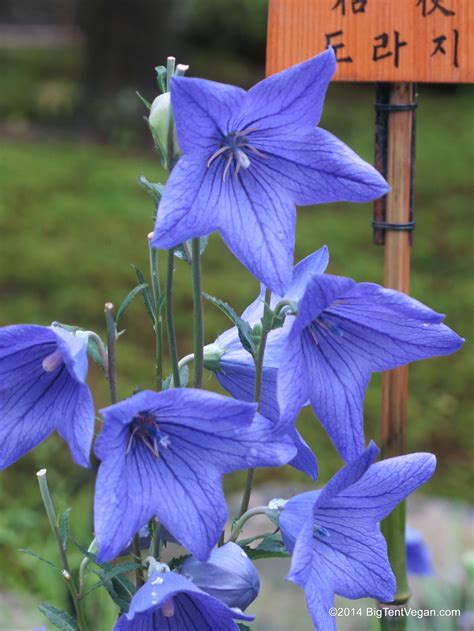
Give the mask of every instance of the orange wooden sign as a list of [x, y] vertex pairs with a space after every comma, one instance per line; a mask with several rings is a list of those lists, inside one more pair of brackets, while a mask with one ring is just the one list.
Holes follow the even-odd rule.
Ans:
[[338, 61], [338, 68], [334, 80], [349, 81], [431, 82], [474, 82], [474, 0], [270, 0], [269, 9], [267, 59], [267, 74], [271, 74], [310, 57], [332, 45]]

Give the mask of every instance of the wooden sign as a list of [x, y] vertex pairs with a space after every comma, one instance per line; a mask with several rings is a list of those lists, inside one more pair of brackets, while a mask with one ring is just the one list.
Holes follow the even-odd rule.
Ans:
[[270, 0], [268, 28], [267, 74], [271, 74], [315, 55], [331, 45], [335, 51], [338, 64], [335, 80], [348, 81], [415, 82], [474, 82], [474, 0]]

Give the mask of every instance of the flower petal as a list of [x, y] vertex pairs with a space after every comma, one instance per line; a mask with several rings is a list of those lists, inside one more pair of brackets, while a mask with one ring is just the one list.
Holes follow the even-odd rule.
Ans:
[[51, 326], [50, 329], [53, 333], [65, 364], [72, 378], [80, 383], [84, 383], [86, 378], [88, 368], [87, 343], [85, 339], [74, 334], [58, 326]]
[[222, 185], [222, 174], [217, 166], [208, 168], [202, 156], [193, 154], [183, 156], [175, 166], [167, 182], [158, 208], [154, 232], [151, 242], [152, 247], [168, 249], [194, 237], [202, 237], [217, 229], [217, 213], [220, 200]]
[[285, 295], [285, 299], [290, 300], [299, 300], [303, 295], [306, 288], [307, 284], [312, 277], [317, 274], [323, 274], [325, 271], [329, 262], [329, 251], [326, 245], [322, 247], [302, 260], [294, 267], [292, 279], [289, 287]]
[[284, 294], [291, 280], [292, 270], [296, 213], [295, 207], [287, 192], [279, 184], [273, 174], [263, 173], [257, 162], [257, 157], [244, 173], [240, 173], [237, 180], [233, 177], [229, 177], [222, 188], [223, 194], [218, 230], [229, 248], [242, 264], [267, 287], [279, 295]]
[[250, 89], [246, 95], [241, 109], [236, 115], [231, 124], [235, 129], [257, 128], [251, 136], [286, 135], [290, 136], [306, 128], [311, 129], [317, 125], [321, 116], [324, 99], [328, 85], [336, 69], [335, 55], [332, 49], [329, 49], [306, 61], [286, 69], [263, 80]]
[[228, 126], [235, 112], [241, 105], [245, 95], [245, 91], [237, 87], [197, 78], [173, 77], [171, 81], [171, 98], [180, 148], [185, 153], [197, 151], [208, 152], [207, 159], [218, 148], [223, 137], [233, 130]]
[[57, 428], [59, 433], [67, 442], [74, 461], [79, 465], [87, 468], [90, 467], [90, 453], [94, 431], [95, 416], [94, 405], [91, 393], [88, 387], [84, 384], [79, 384], [71, 379], [67, 389], [65, 389], [61, 398], [56, 401], [58, 408], [57, 414], [58, 424]]
[[306, 134], [285, 139], [266, 137], [254, 141], [255, 147], [267, 157], [258, 161], [259, 168], [267, 178], [272, 178], [291, 194], [293, 201], [298, 205], [307, 205], [341, 201], [366, 202], [377, 198], [389, 192], [389, 186], [377, 170], [361, 158], [345, 144], [328, 131], [318, 128]]

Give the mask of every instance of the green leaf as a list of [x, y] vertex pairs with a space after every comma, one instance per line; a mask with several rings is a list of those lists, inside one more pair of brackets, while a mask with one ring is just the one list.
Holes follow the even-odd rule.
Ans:
[[[192, 263], [190, 258], [192, 242], [191, 240], [187, 240], [185, 248], [183, 244], [176, 247], [174, 251], [175, 256], [180, 259], [185, 261], [190, 264]], [[208, 244], [209, 239], [209, 235], [200, 238], [200, 255], [204, 252]]]
[[34, 551], [30, 549], [18, 549], [18, 552], [31, 556], [47, 564], [52, 567], [59, 572], [61, 571], [59, 567], [50, 561], [46, 559]]
[[169, 567], [171, 571], [175, 570], [179, 570], [186, 559], [190, 558], [192, 556], [189, 554], [184, 554], [184, 555], [177, 557], [172, 558], [168, 564]]
[[[128, 613], [130, 603], [135, 591], [133, 583], [124, 577], [114, 577], [113, 579], [104, 581], [104, 586], [113, 601], [120, 609], [121, 613]], [[99, 577], [104, 578], [104, 572], [98, 571], [95, 572]]]
[[41, 603], [38, 608], [52, 624], [63, 631], [79, 631], [78, 624], [70, 614], [48, 603]]
[[59, 520], [59, 529], [63, 545], [64, 550], [66, 550], [68, 545], [70, 529], [70, 521], [69, 516], [72, 508], [66, 508], [63, 512]]
[[252, 333], [252, 328], [248, 322], [243, 320], [235, 311], [232, 307], [223, 301], [204, 292], [203, 291], [203, 296], [210, 302], [219, 308], [234, 324], [237, 327], [240, 340], [244, 348], [253, 356], [255, 356], [256, 348], [255, 342]]
[[137, 91], [136, 90], [136, 94], [148, 110], [151, 110], [151, 103], [146, 99]]
[[250, 629], [252, 628], [247, 625], [242, 623], [238, 623], [238, 627], [240, 631], [253, 631]]
[[[179, 372], [180, 374], [180, 383], [181, 387], [186, 387], [189, 381], [189, 369], [187, 365], [181, 367]], [[173, 385], [173, 376], [171, 373], [162, 383], [162, 389], [165, 390], [170, 389]]]
[[155, 324], [154, 301], [152, 295], [149, 290], [148, 285], [141, 271], [134, 265], [132, 265], [136, 275], [137, 279], [141, 285], [147, 285], [141, 291], [144, 303], [147, 311], [154, 325]]
[[111, 580], [111, 579], [139, 568], [145, 568], [142, 564], [130, 562], [124, 562], [113, 566], [109, 569], [103, 570], [100, 574], [102, 579], [96, 583], [89, 588], [82, 596], [83, 598], [99, 587], [103, 586], [106, 582]]
[[155, 68], [155, 70], [157, 77], [158, 86], [161, 92], [164, 93], [167, 91], [167, 70], [165, 66], [161, 65]]
[[152, 198], [156, 206], [160, 202], [164, 188], [164, 185], [160, 183], [151, 183], [146, 177], [142, 175], [139, 180], [142, 185], [148, 192]]
[[133, 300], [137, 294], [141, 293], [148, 287], [148, 283], [141, 283], [133, 288], [128, 294], [122, 303], [117, 311], [115, 319], [115, 324], [118, 324], [119, 320]]
[[255, 560], [263, 558], [286, 558], [290, 556], [284, 545], [280, 535], [276, 534], [263, 536], [262, 540], [256, 548], [251, 548], [245, 545], [243, 547], [244, 551], [246, 552], [250, 559]]

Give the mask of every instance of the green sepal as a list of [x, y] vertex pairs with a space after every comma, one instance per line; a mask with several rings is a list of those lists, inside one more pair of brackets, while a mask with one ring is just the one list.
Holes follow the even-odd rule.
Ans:
[[137, 91], [136, 90], [136, 94], [148, 110], [151, 110], [151, 103], [146, 99]]
[[63, 631], [80, 631], [77, 623], [71, 615], [65, 611], [59, 609], [48, 603], [42, 603], [37, 607], [53, 625]]
[[164, 93], [167, 91], [167, 70], [165, 66], [161, 65], [154, 68], [157, 76], [157, 80], [158, 86], [161, 92]]
[[[265, 558], [287, 558], [291, 556], [285, 547], [280, 535], [276, 534], [264, 535], [258, 546], [251, 548], [246, 545], [242, 546], [244, 551], [246, 552], [250, 559], [255, 560]], [[238, 542], [240, 546], [242, 542]]]
[[158, 205], [161, 199], [163, 190], [164, 189], [164, 185], [160, 183], [153, 183], [148, 181], [146, 177], [142, 175], [139, 179], [140, 184], [145, 188], [152, 198], [155, 204]]
[[238, 623], [238, 627], [240, 631], [252, 631], [251, 627], [250, 627], [247, 625], [242, 623]]
[[239, 338], [245, 350], [251, 354], [254, 358], [256, 351], [256, 345], [253, 337], [252, 328], [250, 324], [239, 316], [232, 307], [223, 301], [204, 292], [203, 293], [204, 298], [219, 308], [233, 323], [237, 327]]
[[180, 569], [186, 559], [190, 558], [191, 556], [190, 554], [186, 554], [181, 556], [172, 558], [168, 564], [167, 562], [167, 564], [171, 571], [177, 570], [181, 570]]
[[[187, 246], [186, 250], [182, 244], [178, 246], [174, 249], [174, 253], [177, 258], [186, 262], [191, 265], [192, 261], [190, 260], [191, 246], [192, 242], [193, 241], [189, 240], [186, 242]], [[208, 244], [209, 238], [209, 234], [199, 238], [200, 244], [200, 254], [203, 254]]]

